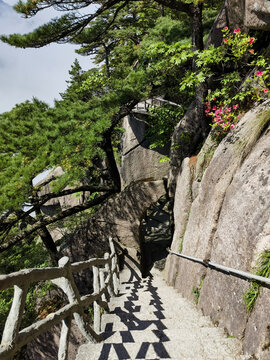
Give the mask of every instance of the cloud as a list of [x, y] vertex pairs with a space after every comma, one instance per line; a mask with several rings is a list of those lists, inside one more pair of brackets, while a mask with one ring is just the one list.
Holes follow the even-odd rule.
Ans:
[[[92, 67], [91, 59], [86, 57], [82, 57], [75, 53], [76, 46], [65, 44], [54, 44], [38, 49], [19, 49], [0, 42], [0, 113], [10, 110], [16, 104], [32, 98], [33, 96], [53, 105], [53, 100], [59, 97], [59, 92], [63, 92], [66, 87], [66, 81], [69, 77], [68, 72], [76, 56], [84, 69]], [[41, 12], [31, 19], [24, 19], [12, 9], [10, 5], [0, 0], [0, 34], [19, 33], [25, 33], [29, 32], [41, 24], [46, 22], [57, 14], [55, 11], [51, 10]], [[12, 0], [8, 3], [15, 4]]]

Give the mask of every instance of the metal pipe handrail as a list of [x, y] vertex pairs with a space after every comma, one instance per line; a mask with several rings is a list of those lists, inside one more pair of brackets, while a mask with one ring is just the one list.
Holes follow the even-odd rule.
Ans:
[[209, 260], [204, 260], [190, 256], [178, 253], [173, 251], [169, 249], [167, 249], [169, 253], [188, 260], [199, 263], [206, 267], [208, 267], [212, 269], [220, 270], [229, 274], [231, 274], [239, 276], [248, 280], [252, 280], [257, 281], [261, 283], [266, 283], [264, 284], [270, 285], [270, 278], [267, 278], [247, 272], [224, 266], [213, 262]]

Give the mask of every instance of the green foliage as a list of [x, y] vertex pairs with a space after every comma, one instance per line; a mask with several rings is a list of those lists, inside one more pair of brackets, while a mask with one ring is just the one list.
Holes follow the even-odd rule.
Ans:
[[[245, 292], [243, 299], [247, 309], [249, 311], [253, 310], [257, 298], [258, 298], [260, 291], [261, 287], [260, 283], [255, 281], [251, 281], [251, 285], [249, 289]], [[256, 265], [255, 275], [262, 276], [262, 277], [269, 278], [270, 276], [270, 251], [265, 251], [260, 254], [259, 259]]]
[[[60, 38], [64, 37], [66, 32], [69, 27], [72, 32], [72, 28], [76, 29], [76, 23], [78, 22], [79, 16], [73, 13], [69, 13], [59, 18], [55, 18], [51, 20], [48, 24], [44, 24], [32, 32], [28, 34], [23, 35], [17, 34], [12, 34], [7, 36], [3, 35], [0, 37], [2, 41], [11, 45], [21, 48], [32, 47], [36, 48], [44, 46], [54, 41], [60, 40]], [[21, 6], [15, 7], [18, 12], [22, 12], [28, 16], [30, 8], [26, 3], [25, 10], [23, 8], [24, 6], [22, 2], [20, 2]]]
[[[23, 243], [14, 246], [10, 249], [0, 255], [0, 274], [6, 274], [27, 268], [44, 267], [51, 265], [48, 258], [48, 255], [43, 246], [40, 242], [33, 241], [29, 243], [25, 240]], [[52, 283], [48, 282], [49, 283], [32, 284], [29, 289], [27, 294], [25, 310], [23, 318], [22, 326], [29, 326], [37, 316], [36, 301], [38, 297], [43, 297], [52, 287]], [[13, 294], [13, 289], [10, 288], [0, 292], [0, 333], [2, 333], [5, 322], [12, 302]]]
[[18, 271], [22, 269], [36, 267], [44, 267], [49, 266], [50, 263], [48, 259], [48, 256], [41, 242], [37, 242], [33, 241], [29, 243], [25, 241], [21, 244], [17, 244], [11, 249], [7, 250], [7, 252], [0, 254], [0, 274], [7, 274], [13, 272]]
[[174, 19], [169, 15], [162, 17], [158, 17], [153, 27], [148, 29], [148, 33], [143, 37], [142, 46], [145, 48], [157, 42], [163, 41], [166, 44], [173, 44], [181, 39], [190, 39], [190, 28], [187, 15], [182, 14], [180, 18]]
[[194, 287], [191, 293], [193, 294], [195, 299], [195, 303], [198, 304], [199, 299], [200, 295], [200, 293], [205, 277], [203, 277], [200, 281], [200, 283], [198, 287]]
[[[240, 117], [242, 112], [249, 106], [255, 102], [263, 100], [269, 92], [269, 86], [270, 64], [269, 60], [263, 56], [256, 55], [253, 46], [256, 39], [245, 34], [241, 33], [241, 29], [235, 29], [232, 35], [227, 27], [224, 30], [224, 45], [220, 48], [219, 53], [223, 53], [225, 59], [218, 59], [217, 64], [221, 64], [224, 68], [228, 67], [234, 70], [229, 73], [224, 73], [221, 79], [219, 88], [209, 94], [206, 104], [206, 114], [212, 117], [213, 124], [212, 125], [215, 129], [215, 136], [224, 136], [229, 129], [233, 129]], [[258, 69], [247, 77], [247, 71], [251, 68]]]
[[32, 187], [31, 180], [50, 165], [48, 154], [51, 150], [51, 146], [54, 139], [57, 134], [55, 123], [44, 115], [48, 109], [47, 105], [34, 98], [32, 102], [26, 101], [25, 103], [18, 105], [11, 111], [0, 115], [0, 131], [1, 135], [0, 148], [0, 185], [1, 189], [0, 206], [0, 213], [10, 208], [19, 208], [32, 194]]
[[163, 148], [170, 145], [172, 133], [176, 125], [180, 120], [183, 114], [183, 109], [180, 107], [174, 106], [168, 103], [164, 103], [162, 106], [156, 107], [152, 107], [150, 110], [150, 115], [148, 121], [148, 128], [146, 132], [146, 136], [148, 137], [151, 142], [150, 149], [159, 148]]

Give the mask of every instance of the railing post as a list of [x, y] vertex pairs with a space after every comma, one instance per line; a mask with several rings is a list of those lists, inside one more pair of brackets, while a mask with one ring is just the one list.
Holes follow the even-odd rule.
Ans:
[[112, 259], [112, 268], [113, 286], [114, 294], [117, 295], [118, 293], [118, 281], [116, 271], [117, 273], [117, 261], [115, 255]]
[[115, 250], [114, 244], [113, 243], [112, 238], [109, 238], [109, 242], [111, 253], [112, 255], [113, 253], [112, 263], [111, 267], [113, 279], [113, 286], [114, 294], [117, 295], [118, 291], [118, 271], [117, 256]]
[[[96, 300], [95, 302], [94, 300], [93, 308], [94, 312], [94, 329], [96, 333], [100, 333], [101, 329], [101, 318], [100, 307]], [[98, 293], [100, 292], [99, 277], [99, 271], [98, 267], [94, 266], [93, 267], [93, 283], [94, 293]]]
[[58, 360], [67, 360], [68, 358], [68, 343], [70, 330], [71, 324], [71, 318], [69, 317], [63, 320], [62, 321], [61, 333], [60, 337], [58, 353]]
[[[80, 305], [81, 301], [80, 300], [80, 295], [74, 280], [70, 264], [68, 257], [64, 257], [59, 260], [59, 267], [64, 267], [66, 270], [66, 276], [56, 279], [52, 281], [54, 283], [63, 290], [63, 291], [67, 296], [70, 304], [76, 302]], [[84, 311], [81, 305], [79, 311], [80, 312], [74, 312], [73, 316], [81, 332], [88, 341], [94, 343], [101, 338], [95, 332], [88, 324], [84, 317]]]
[[[107, 286], [109, 296], [112, 297], [115, 295], [112, 289], [112, 279], [110, 279], [110, 283]], [[105, 266], [105, 270], [111, 277], [111, 267], [108, 262], [107, 264], [106, 262]], [[104, 259], [107, 260], [109, 260], [110, 256], [109, 257], [109, 253], [105, 253], [104, 255]]]
[[[100, 285], [101, 289], [105, 287], [105, 282], [104, 273], [100, 268], [99, 270], [99, 275]], [[106, 298], [105, 292], [103, 295], [102, 293], [101, 300], [105, 302], [107, 301]]]
[[[105, 254], [104, 259], [92, 259], [85, 262], [81, 262], [71, 265], [68, 258], [64, 257], [59, 260], [59, 268], [35, 269], [29, 269], [7, 275], [1, 275], [0, 284], [2, 289], [10, 287], [14, 284], [14, 295], [12, 305], [8, 317], [6, 321], [0, 348], [0, 358], [4, 360], [12, 360], [20, 348], [36, 337], [62, 321], [61, 333], [59, 343], [58, 360], [67, 360], [68, 356], [68, 340], [70, 332], [72, 315], [73, 316], [82, 334], [91, 342], [102, 341], [102, 335], [100, 334], [101, 328], [101, 307], [109, 313], [107, 298], [117, 295], [119, 269], [118, 268], [117, 257], [112, 239], [110, 237], [109, 242], [111, 252]], [[49, 316], [45, 319], [38, 321], [24, 329], [20, 330], [20, 326], [24, 310], [26, 297], [29, 286], [32, 282], [50, 280], [60, 288], [68, 297], [69, 304]], [[90, 267], [93, 266], [93, 281], [94, 293], [81, 297], [74, 280], [73, 273]], [[93, 303], [94, 310], [94, 330], [90, 327], [84, 313], [84, 308]], [[106, 266], [102, 270], [98, 267], [102, 265]]]
[[16, 350], [16, 341], [18, 334], [23, 314], [28, 287], [28, 285], [14, 285], [14, 295], [12, 305], [7, 319], [5, 325], [2, 338], [2, 345], [11, 346]]

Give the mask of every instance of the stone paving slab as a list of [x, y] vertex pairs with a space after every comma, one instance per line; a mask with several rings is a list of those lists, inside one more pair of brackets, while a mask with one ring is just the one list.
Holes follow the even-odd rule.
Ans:
[[[172, 288], [167, 286], [157, 271], [152, 272], [154, 277], [138, 280], [138, 276], [126, 269], [121, 273], [121, 279], [125, 282], [121, 284], [119, 296], [111, 299], [109, 305], [111, 313], [102, 315], [102, 329], [104, 337], [104, 342], [97, 344], [86, 344], [81, 346], [75, 360], [104, 360], [137, 359], [157, 360], [161, 359], [182, 360], [248, 360], [248, 356], [241, 355], [241, 341], [227, 337], [221, 329], [214, 326], [208, 317], [204, 317], [193, 304], [183, 298]], [[133, 280], [126, 283], [129, 279]]]

